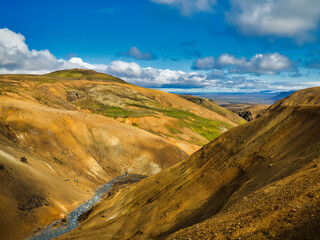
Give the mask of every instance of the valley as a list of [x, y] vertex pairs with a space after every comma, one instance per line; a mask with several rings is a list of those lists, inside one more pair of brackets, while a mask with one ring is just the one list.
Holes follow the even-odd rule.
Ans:
[[204, 144], [239, 123], [233, 119], [240, 119], [235, 115], [228, 118], [220, 114], [186, 100], [176, 95], [134, 86], [114, 77], [89, 70], [74, 69], [43, 75], [0, 75], [0, 83], [0, 179], [1, 183], [0, 196], [1, 209], [0, 214], [0, 235], [10, 239], [18, 239], [31, 232], [36, 232], [54, 220], [65, 218], [68, 213], [77, 206], [92, 197], [97, 187], [122, 174], [137, 174], [151, 176], [185, 159]]
[[144, 0], [52, 1], [35, 0], [31, 1], [1, 1], [0, 28], [0, 240], [320, 240], [320, 0]]
[[[319, 110], [320, 88], [313, 88], [299, 91], [271, 106], [261, 118], [230, 130], [202, 148], [187, 159], [157, 174], [142, 181], [131, 188], [126, 189], [98, 204], [81, 227], [59, 238], [60, 239], [94, 239], [102, 236], [108, 239], [219, 239], [316, 239], [319, 234], [319, 146], [320, 114]], [[108, 219], [101, 218], [102, 214]]]

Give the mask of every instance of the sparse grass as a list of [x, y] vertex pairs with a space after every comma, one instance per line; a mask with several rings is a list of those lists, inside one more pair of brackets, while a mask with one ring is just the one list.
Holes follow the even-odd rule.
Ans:
[[183, 132], [178, 129], [178, 128], [170, 126], [167, 125], [166, 127], [169, 131], [171, 134], [180, 134]]
[[85, 99], [87, 100], [77, 102], [76, 104], [82, 108], [91, 110], [93, 113], [103, 115], [109, 117], [114, 118], [123, 117], [121, 118], [135, 117], [139, 117], [150, 116], [154, 113], [153, 112], [148, 110], [142, 109], [134, 109], [118, 107], [105, 105], [100, 103], [98, 103], [90, 99]]
[[41, 93], [36, 93], [34, 97], [37, 101], [46, 105], [50, 104], [49, 103], [49, 101], [48, 96], [45, 95]]

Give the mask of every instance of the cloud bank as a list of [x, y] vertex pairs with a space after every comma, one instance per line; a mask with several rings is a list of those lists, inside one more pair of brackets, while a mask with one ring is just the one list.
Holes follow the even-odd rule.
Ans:
[[258, 75], [271, 75], [278, 74], [284, 71], [295, 71], [293, 64], [289, 58], [285, 56], [278, 53], [266, 54], [257, 54], [252, 57], [253, 58], [247, 59], [243, 57], [239, 58], [227, 53], [221, 55], [216, 59], [212, 56], [207, 57], [203, 58], [198, 58], [193, 64], [192, 68], [196, 70], [224, 69], [227, 69], [229, 73], [246, 73]]

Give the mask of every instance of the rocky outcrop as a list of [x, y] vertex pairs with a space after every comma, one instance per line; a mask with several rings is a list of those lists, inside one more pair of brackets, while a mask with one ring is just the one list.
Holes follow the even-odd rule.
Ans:
[[67, 100], [70, 102], [72, 102], [82, 98], [85, 97], [86, 93], [83, 92], [78, 90], [71, 90], [73, 91], [68, 91], [67, 94]]

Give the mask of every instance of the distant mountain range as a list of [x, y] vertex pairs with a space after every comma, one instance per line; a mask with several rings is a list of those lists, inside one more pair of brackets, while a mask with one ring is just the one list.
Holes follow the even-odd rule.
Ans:
[[261, 91], [262, 92], [244, 93], [197, 93], [193, 94], [193, 95], [209, 99], [211, 99], [221, 106], [221, 104], [232, 103], [247, 103], [268, 104], [272, 104], [281, 99], [288, 96], [294, 92], [294, 91], [279, 92]]

